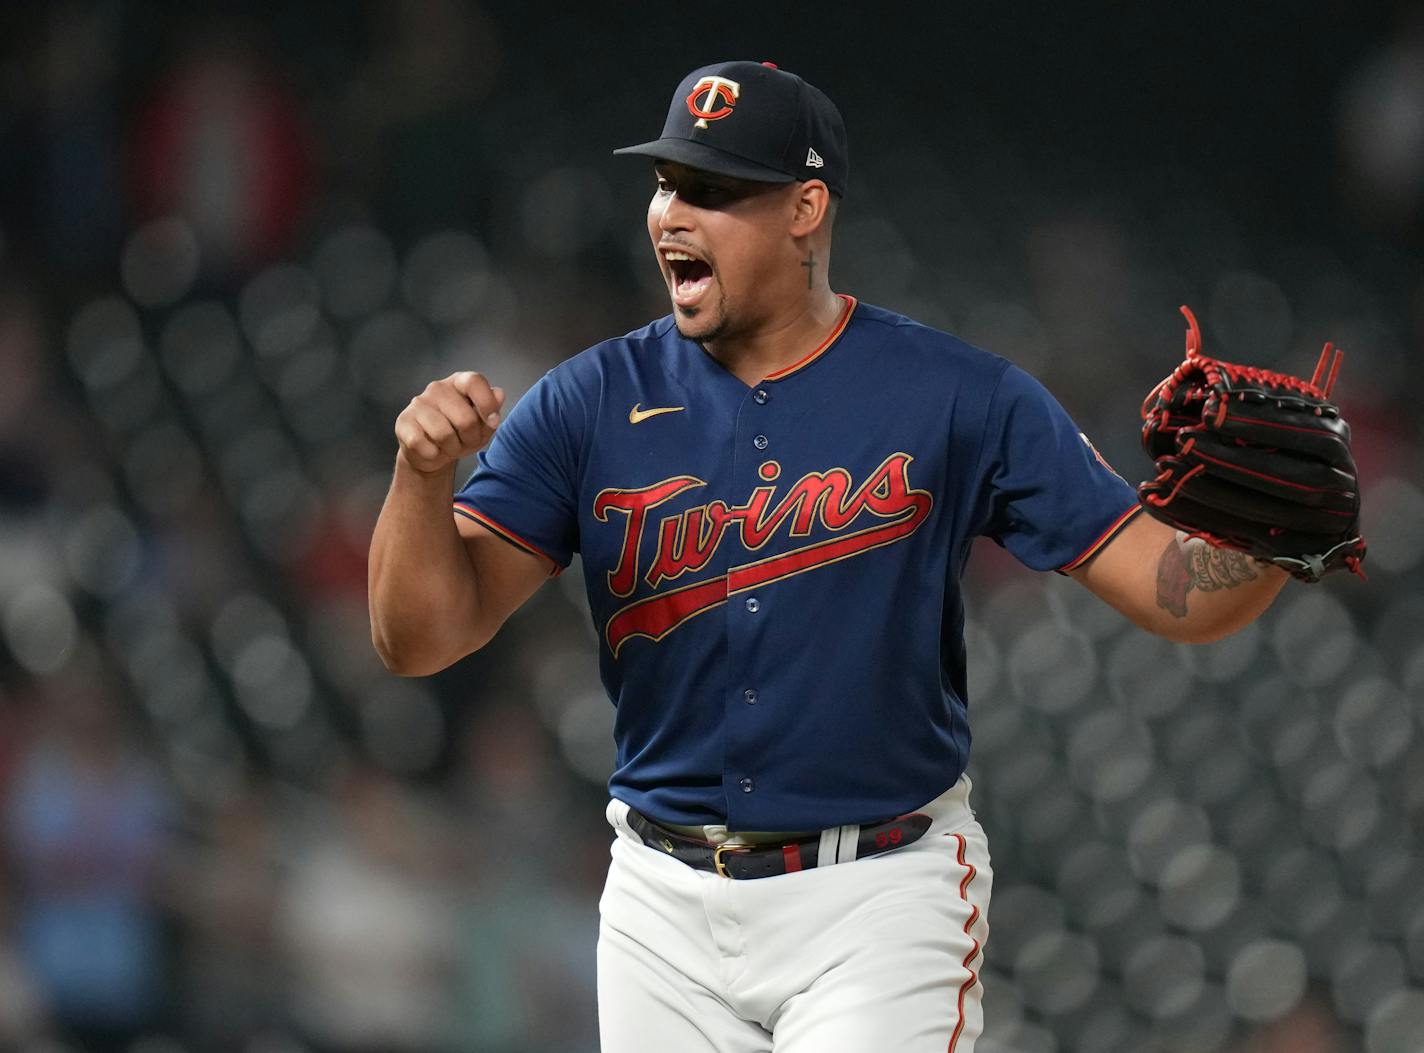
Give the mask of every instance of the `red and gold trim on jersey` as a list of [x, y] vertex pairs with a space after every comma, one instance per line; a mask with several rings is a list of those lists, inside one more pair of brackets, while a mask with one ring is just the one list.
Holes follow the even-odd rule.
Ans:
[[806, 356], [786, 367], [764, 377], [764, 381], [779, 381], [807, 367], [828, 351], [845, 331], [857, 305], [856, 297], [846, 294], [837, 294], [844, 303], [842, 312], [832, 330], [822, 342]]
[[483, 526], [507, 542], [524, 551], [548, 561], [551, 565], [550, 576], [556, 576], [562, 572], [563, 568], [554, 558], [535, 545], [464, 502], [455, 502], [453, 508], [455, 513], [463, 516]]
[[1124, 512], [1086, 549], [1074, 559], [1058, 568], [1058, 573], [1066, 573], [1081, 567], [1094, 557], [1135, 515], [1142, 511], [1142, 506], [1135, 503]]

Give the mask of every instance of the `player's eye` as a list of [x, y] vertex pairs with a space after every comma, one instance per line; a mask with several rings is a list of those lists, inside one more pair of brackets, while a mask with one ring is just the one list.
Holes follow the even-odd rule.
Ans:
[[713, 206], [726, 203], [732, 196], [728, 187], [722, 185], [702, 183], [698, 183], [690, 186], [683, 191], [683, 197], [691, 203], [703, 207]]

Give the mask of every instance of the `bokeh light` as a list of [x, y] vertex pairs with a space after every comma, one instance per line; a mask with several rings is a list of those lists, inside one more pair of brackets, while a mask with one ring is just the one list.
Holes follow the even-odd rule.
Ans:
[[241, 340], [234, 320], [226, 307], [216, 301], [206, 300], [185, 305], [174, 312], [164, 325], [160, 339], [160, 355], [168, 376], [189, 397], [200, 398], [216, 391], [227, 381], [238, 361], [241, 350]]
[[325, 310], [336, 319], [350, 320], [369, 315], [384, 305], [390, 296], [397, 276], [397, 263], [394, 249], [388, 237], [374, 227], [362, 224], [353, 224], [334, 232], [317, 249], [313, 258], [313, 270], [321, 290]]
[[73, 608], [64, 595], [47, 583], [34, 582], [4, 601], [2, 621], [5, 643], [13, 657], [30, 673], [42, 675], [58, 672], [72, 657], [79, 639], [79, 625]]
[[1061, 628], [1053, 621], [1043, 621], [1023, 632], [1010, 650], [1007, 659], [1010, 681], [1018, 697], [1028, 706], [1051, 715], [1060, 715], [1075, 708], [1087, 698], [1095, 683], [1097, 668], [1096, 654], [1089, 640], [1080, 634]]
[[467, 320], [479, 310], [488, 282], [489, 257], [479, 239], [467, 233], [456, 231], [444, 231], [425, 238], [412, 249], [406, 259], [401, 271], [401, 288], [406, 303], [428, 321], [448, 325]]
[[200, 260], [198, 240], [191, 226], [180, 217], [166, 217], [149, 222], [136, 230], [125, 244], [120, 262], [120, 272], [125, 291], [139, 305], [150, 308], [166, 306], [177, 302], [190, 290], [198, 275]]
[[1264, 939], [1253, 942], [1242, 948], [1232, 961], [1226, 977], [1228, 1002], [1235, 1013], [1244, 1019], [1257, 1023], [1268, 1022], [1282, 1017], [1300, 1002], [1305, 993], [1308, 978], [1305, 956], [1297, 947], [1287, 941]]

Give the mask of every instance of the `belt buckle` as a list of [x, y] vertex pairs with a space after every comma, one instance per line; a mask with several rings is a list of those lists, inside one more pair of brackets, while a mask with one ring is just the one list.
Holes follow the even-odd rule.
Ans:
[[722, 856], [724, 852], [734, 852], [745, 853], [750, 850], [748, 846], [721, 844], [714, 849], [714, 867], [717, 874], [721, 877], [731, 879], [732, 875], [727, 873]]

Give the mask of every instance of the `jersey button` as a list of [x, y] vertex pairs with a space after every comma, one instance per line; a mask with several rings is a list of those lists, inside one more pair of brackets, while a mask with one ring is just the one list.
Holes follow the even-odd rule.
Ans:
[[753, 398], [756, 403], [763, 406], [769, 399], [769, 393], [764, 389], [758, 389], [753, 393]]
[[739, 783], [740, 787], [744, 793], [751, 793], [754, 789], [754, 781], [749, 777], [743, 777]]
[[748, 612], [755, 613], [759, 611], [760, 607], [759, 601], [754, 597], [748, 597], [745, 602], [745, 607]]
[[764, 435], [758, 435], [754, 437], [753, 442], [754, 447], [758, 450], [765, 450], [769, 444], [768, 438]]
[[744, 699], [747, 704], [755, 704], [758, 700], [758, 693], [755, 689], [749, 688], [744, 691]]

